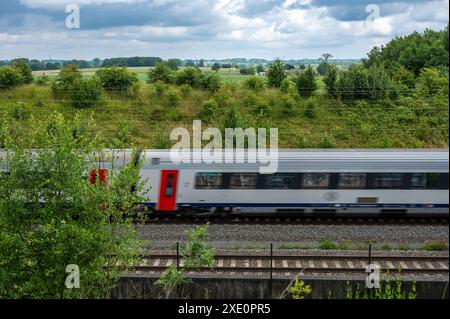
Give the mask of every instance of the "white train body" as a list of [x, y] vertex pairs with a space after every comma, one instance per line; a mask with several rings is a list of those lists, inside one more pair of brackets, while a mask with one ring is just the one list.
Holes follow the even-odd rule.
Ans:
[[448, 213], [448, 150], [279, 150], [278, 172], [274, 174], [259, 174], [260, 165], [247, 163], [233, 164], [199, 164], [187, 163], [175, 164], [171, 161], [169, 151], [153, 150], [146, 150], [141, 175], [146, 178], [151, 189], [145, 196], [147, 205], [153, 207], [157, 211], [216, 210], [247, 212], [268, 212], [317, 213], [321, 212], [352, 213], [386, 213], [390, 212], [417, 213]]
[[[109, 150], [105, 160], [97, 163], [96, 167], [91, 173], [90, 180], [108, 175], [108, 169], [119, 168], [126, 163], [135, 162], [140, 158], [144, 160], [139, 174], [146, 180], [146, 192], [141, 194], [144, 199], [143, 205], [151, 207], [154, 211], [169, 212], [221, 211], [225, 213], [232, 212], [335, 213], [426, 213], [449, 214], [449, 192], [448, 185], [449, 163], [448, 150], [397, 150], [393, 149], [373, 150], [292, 150], [279, 150], [278, 169], [275, 174], [260, 174], [260, 165], [246, 162], [229, 164], [181, 163], [177, 164], [172, 162], [169, 150], [144, 150], [139, 152], [138, 158], [134, 158], [131, 150]], [[5, 156], [4, 151], [0, 151], [0, 159]]]

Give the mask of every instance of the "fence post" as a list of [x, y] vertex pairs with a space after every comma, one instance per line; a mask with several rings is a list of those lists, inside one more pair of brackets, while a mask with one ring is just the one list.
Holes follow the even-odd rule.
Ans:
[[273, 243], [270, 243], [270, 271], [269, 288], [269, 299], [273, 298], [272, 297], [272, 290], [273, 272]]
[[179, 243], [177, 240], [176, 245], [176, 259], [177, 271], [179, 268]]
[[[368, 262], [368, 266], [370, 270], [371, 268], [371, 243], [369, 243], [369, 247]], [[369, 288], [369, 292], [368, 297], [370, 299], [372, 299], [372, 289]]]

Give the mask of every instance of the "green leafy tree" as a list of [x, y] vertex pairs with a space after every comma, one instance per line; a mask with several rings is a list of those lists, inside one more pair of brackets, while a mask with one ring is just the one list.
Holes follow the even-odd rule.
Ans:
[[214, 93], [218, 91], [220, 89], [221, 85], [222, 79], [218, 74], [207, 73], [205, 74], [201, 74], [200, 77], [200, 84], [202, 88], [209, 91]]
[[217, 63], [217, 62], [213, 64], [211, 68], [211, 70], [215, 71], [219, 71], [221, 67], [220, 63]]
[[284, 68], [284, 64], [280, 59], [276, 59], [269, 67], [267, 73], [268, 83], [270, 87], [274, 87], [278, 88], [280, 87], [282, 82], [287, 76]]
[[308, 66], [305, 70], [301, 71], [294, 81], [298, 91], [299, 95], [303, 97], [308, 97], [312, 96], [317, 88], [317, 84], [316, 82], [314, 69], [310, 66]]
[[335, 97], [337, 96], [337, 89], [338, 71], [337, 67], [334, 65], [329, 65], [327, 68], [323, 79], [328, 95]]
[[23, 83], [28, 84], [32, 83], [33, 81], [32, 69], [30, 67], [28, 59], [16, 59], [11, 61], [11, 63], [12, 67], [16, 69], [21, 75]]
[[255, 76], [251, 76], [245, 80], [243, 84], [246, 88], [251, 90], [255, 92], [259, 92], [263, 91], [266, 85], [266, 81], [263, 78]]
[[[119, 168], [111, 168], [104, 182], [90, 184], [88, 175], [98, 162], [97, 155], [104, 159], [108, 155], [101, 151], [94, 153], [93, 149], [102, 149], [98, 136], [82, 134], [81, 126], [78, 116], [72, 122], [55, 113], [45, 121], [37, 123], [27, 134], [27, 145], [35, 143], [42, 148], [34, 151], [25, 149], [21, 141], [7, 135], [5, 144], [6, 150], [0, 164], [0, 271], [0, 298], [106, 298], [113, 287], [117, 285], [121, 273], [136, 264], [142, 251], [142, 245], [129, 217], [134, 206], [142, 200], [139, 195], [144, 186], [138, 175], [140, 164], [131, 163]], [[68, 275], [65, 268], [69, 265], [78, 265], [80, 277], [80, 288], [69, 289], [65, 284]]]
[[181, 85], [186, 84], [194, 88], [199, 86], [200, 84], [201, 71], [197, 68], [187, 67], [177, 72], [177, 73], [175, 77], [175, 81], [177, 85]]
[[90, 79], [82, 79], [74, 83], [71, 90], [70, 95], [71, 102], [73, 107], [78, 108], [88, 108], [97, 106], [101, 102], [102, 90], [102, 85], [98, 78], [94, 77]]
[[154, 83], [158, 81], [169, 84], [173, 82], [173, 72], [172, 70], [167, 63], [158, 63], [154, 68], [150, 69], [147, 75], [147, 82], [150, 83]]
[[126, 91], [132, 88], [135, 83], [138, 83], [138, 79], [136, 74], [131, 72], [125, 67], [111, 67], [107, 68], [102, 68], [97, 71], [96, 74], [103, 88], [108, 91]]
[[66, 95], [73, 91], [73, 86], [77, 83], [82, 80], [82, 76], [81, 72], [76, 65], [68, 65], [60, 70], [58, 75], [56, 79], [52, 85], [52, 90], [55, 95]]
[[11, 87], [19, 85], [23, 83], [23, 79], [21, 73], [15, 68], [8, 66], [2, 66], [4, 67], [0, 67], [0, 89], [7, 89]]

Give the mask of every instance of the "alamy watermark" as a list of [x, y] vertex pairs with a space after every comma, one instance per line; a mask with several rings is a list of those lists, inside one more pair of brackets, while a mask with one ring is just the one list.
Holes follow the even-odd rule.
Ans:
[[76, 4], [68, 4], [65, 9], [65, 12], [69, 14], [66, 18], [65, 23], [66, 28], [71, 29], [79, 29], [80, 27], [80, 9], [78, 5]]
[[[191, 133], [185, 128], [177, 128], [173, 129], [170, 135], [170, 139], [177, 142], [170, 150], [171, 159], [173, 163], [203, 163], [207, 164], [216, 163], [223, 163], [227, 164], [242, 163], [259, 164], [259, 171], [263, 174], [268, 174], [275, 173], [278, 168], [278, 128], [269, 128], [269, 135], [266, 128], [248, 128], [244, 129], [240, 128], [225, 128], [223, 137], [221, 130], [217, 128], [208, 128], [202, 131], [202, 127], [201, 120], [194, 120], [192, 131], [192, 144], [191, 141]], [[203, 141], [210, 141], [206, 145], [202, 147]]]
[[376, 264], [369, 264], [366, 268], [365, 270], [367, 274], [365, 282], [366, 286], [366, 288], [371, 289], [376, 288], [376, 289], [380, 288], [380, 266]]
[[65, 284], [68, 289], [79, 288], [80, 288], [80, 273], [78, 265], [75, 264], [71, 264], [66, 266], [66, 273], [70, 274], [66, 277], [66, 279]]

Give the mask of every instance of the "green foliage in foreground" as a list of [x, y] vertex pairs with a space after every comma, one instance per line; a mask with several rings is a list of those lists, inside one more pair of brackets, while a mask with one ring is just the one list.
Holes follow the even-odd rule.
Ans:
[[174, 266], [169, 266], [155, 284], [162, 286], [163, 291], [166, 299], [171, 297], [173, 291], [177, 288], [192, 282], [193, 281], [184, 277], [184, 272], [188, 270], [198, 270], [203, 267], [207, 267], [211, 268], [214, 264], [214, 247], [208, 244], [207, 243], [209, 223], [202, 226], [198, 226], [192, 229], [187, 232], [187, 245], [183, 248], [182, 259], [185, 265], [181, 270]]
[[[69, 122], [60, 115], [51, 115], [47, 121], [41, 122], [26, 136], [30, 140], [38, 140], [43, 148], [34, 152], [24, 149], [24, 141], [15, 139], [4, 130], [0, 133], [5, 143], [6, 152], [0, 166], [0, 298], [104, 298], [117, 283], [120, 273], [139, 261], [142, 245], [131, 222], [130, 213], [135, 204], [141, 200], [137, 194], [145, 187], [138, 174], [139, 167], [132, 164], [110, 170], [106, 182], [90, 185], [88, 176], [93, 164], [98, 162], [98, 156], [107, 156], [100, 151], [94, 154], [92, 150], [103, 148], [100, 137], [84, 134], [78, 119]], [[65, 284], [67, 276], [66, 267], [71, 264], [78, 265], [80, 272], [80, 288], [68, 289]]]
[[402, 278], [399, 274], [395, 280], [395, 281], [390, 277], [389, 272], [386, 276], [386, 278], [380, 281], [380, 287], [371, 290], [366, 288], [361, 289], [359, 284], [356, 285], [356, 288], [352, 287], [347, 281], [346, 295], [346, 299], [416, 299], [417, 294], [416, 287], [416, 283], [417, 282], [413, 281], [409, 290], [404, 287]]

